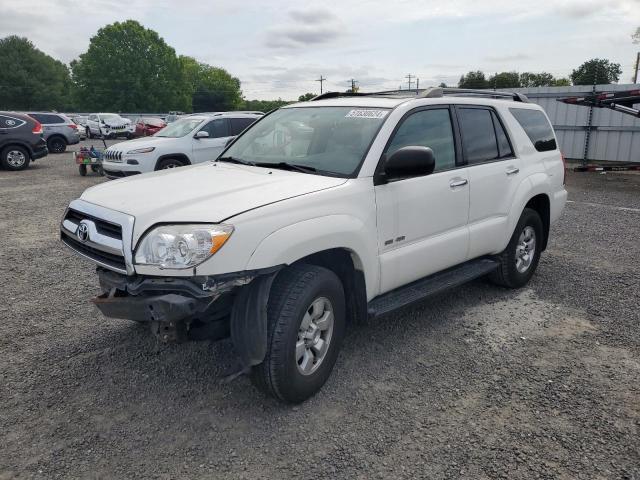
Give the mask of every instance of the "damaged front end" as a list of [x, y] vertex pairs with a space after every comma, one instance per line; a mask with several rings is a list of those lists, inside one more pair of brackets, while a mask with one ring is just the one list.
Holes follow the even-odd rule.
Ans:
[[[266, 346], [266, 306], [270, 284], [280, 267], [210, 276], [188, 277], [153, 277], [134, 275], [130, 277], [98, 266], [97, 270], [102, 294], [91, 300], [105, 316], [150, 324], [152, 331], [161, 342], [168, 343], [190, 340], [219, 339], [231, 335], [235, 346], [244, 364], [250, 367], [257, 359], [262, 360]], [[246, 312], [251, 311], [251, 319], [232, 314], [234, 310]], [[231, 326], [232, 321], [239, 324]], [[246, 359], [251, 359], [248, 365]]]

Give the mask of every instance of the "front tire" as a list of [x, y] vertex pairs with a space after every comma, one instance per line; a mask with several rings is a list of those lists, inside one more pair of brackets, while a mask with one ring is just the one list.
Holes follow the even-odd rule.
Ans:
[[17, 171], [26, 169], [28, 167], [30, 158], [29, 152], [25, 148], [18, 146], [9, 146], [4, 149], [0, 155], [0, 165], [7, 170]]
[[324, 384], [330, 375], [338, 355], [345, 328], [345, 301], [343, 287], [338, 277], [329, 270], [318, 266], [301, 264], [289, 267], [278, 274], [270, 290], [267, 312], [268, 322], [268, 336], [267, 353], [263, 362], [252, 369], [251, 376], [253, 384], [265, 393], [285, 402], [299, 403], [314, 395]]
[[540, 257], [544, 231], [543, 224], [539, 214], [533, 209], [525, 208], [520, 218], [507, 247], [497, 258], [500, 265], [490, 276], [491, 280], [498, 285], [510, 288], [519, 288], [527, 284], [537, 268]]

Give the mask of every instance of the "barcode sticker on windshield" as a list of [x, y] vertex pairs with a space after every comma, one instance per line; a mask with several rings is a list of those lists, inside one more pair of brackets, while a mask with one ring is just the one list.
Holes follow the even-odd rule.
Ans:
[[349, 111], [345, 117], [346, 118], [361, 118], [378, 119], [382, 119], [387, 115], [388, 111], [386, 110], [362, 109], [355, 109]]

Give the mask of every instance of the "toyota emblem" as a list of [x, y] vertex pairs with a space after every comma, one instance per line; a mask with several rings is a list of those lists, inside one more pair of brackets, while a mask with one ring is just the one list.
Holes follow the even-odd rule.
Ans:
[[80, 241], [85, 242], [89, 239], [89, 229], [87, 224], [82, 221], [78, 226], [76, 233], [76, 235]]

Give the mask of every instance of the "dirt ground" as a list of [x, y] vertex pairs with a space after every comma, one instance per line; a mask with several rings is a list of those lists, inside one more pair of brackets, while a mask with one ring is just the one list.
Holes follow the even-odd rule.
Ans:
[[102, 317], [88, 300], [99, 291], [93, 267], [67, 250], [58, 240], [58, 223], [68, 202], [104, 178], [79, 176], [69, 153], [43, 158], [21, 173], [0, 171], [0, 280], [3, 290], [0, 319], [0, 478], [162, 478], [273, 478], [582, 479], [640, 479], [640, 175], [576, 173], [568, 175], [569, 202], [529, 287], [516, 291], [500, 289], [480, 280], [392, 316], [350, 328], [332, 377], [317, 396], [294, 408], [261, 396], [244, 376], [230, 383], [221, 383], [218, 376], [234, 364], [233, 351], [228, 341], [159, 346], [143, 326]]

